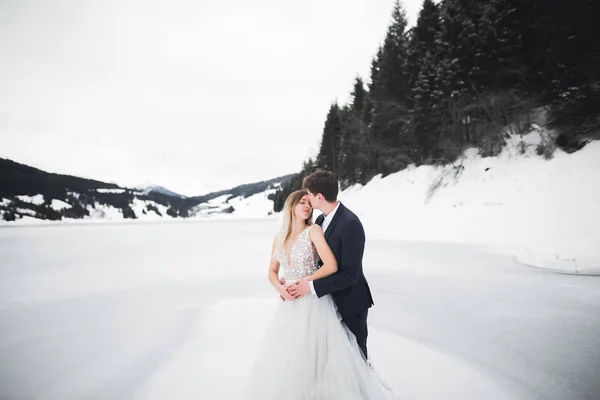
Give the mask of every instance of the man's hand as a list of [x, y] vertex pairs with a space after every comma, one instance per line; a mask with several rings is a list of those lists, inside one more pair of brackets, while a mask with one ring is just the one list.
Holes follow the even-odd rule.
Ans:
[[308, 280], [301, 280], [297, 282], [288, 287], [287, 291], [293, 298], [298, 299], [310, 293], [310, 289], [309, 282]]

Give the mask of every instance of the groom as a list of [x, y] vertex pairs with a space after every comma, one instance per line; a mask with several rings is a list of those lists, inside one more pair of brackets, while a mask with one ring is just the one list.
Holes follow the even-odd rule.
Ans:
[[363, 273], [362, 263], [365, 241], [365, 235], [363, 227], [358, 217], [337, 200], [338, 190], [338, 181], [331, 171], [318, 171], [304, 178], [303, 183], [303, 188], [308, 191], [311, 204], [313, 208], [320, 210], [323, 214], [317, 218], [316, 223], [322, 227], [327, 241], [333, 252], [338, 263], [338, 272], [327, 277], [313, 281], [302, 280], [290, 286], [288, 291], [293, 297], [298, 298], [311, 294], [320, 297], [331, 294], [344, 323], [356, 337], [357, 342], [366, 360], [368, 356], [366, 343], [367, 339], [367, 319], [368, 309], [374, 304], [368, 284]]

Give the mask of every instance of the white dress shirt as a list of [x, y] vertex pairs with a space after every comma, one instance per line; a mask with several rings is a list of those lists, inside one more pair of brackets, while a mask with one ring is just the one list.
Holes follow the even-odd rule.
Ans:
[[[333, 211], [326, 215], [322, 224], [322, 229], [324, 233], [325, 233], [331, 222], [341, 203], [339, 201], [336, 207], [335, 207]], [[311, 293], [316, 294], [314, 287], [313, 281], [309, 281], [309, 285]]]
[[341, 204], [339, 201], [337, 205], [332, 212], [325, 216], [322, 226], [323, 232], [325, 232], [326, 231], [334, 216], [338, 209], [340, 204]]

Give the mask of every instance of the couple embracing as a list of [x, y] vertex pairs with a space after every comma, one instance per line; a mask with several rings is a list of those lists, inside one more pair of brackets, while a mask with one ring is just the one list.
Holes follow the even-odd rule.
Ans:
[[[272, 323], [268, 330], [249, 380], [245, 398], [250, 400], [374, 400], [394, 398], [368, 363], [367, 339], [367, 314], [374, 302], [362, 268], [365, 239], [364, 229], [358, 217], [337, 200], [338, 182], [333, 173], [326, 171], [318, 171], [304, 178], [303, 189], [292, 193], [285, 202], [281, 229], [274, 239], [269, 270], [269, 280], [282, 299]], [[322, 214], [312, 223], [313, 209], [321, 210]]]

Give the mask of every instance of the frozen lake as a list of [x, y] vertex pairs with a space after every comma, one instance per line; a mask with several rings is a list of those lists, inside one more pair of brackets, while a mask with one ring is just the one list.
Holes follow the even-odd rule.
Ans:
[[[266, 325], [279, 299], [266, 280], [271, 241], [278, 226], [274, 219], [255, 220], [219, 220], [0, 228], [0, 399], [184, 399], [191, 398], [238, 399]], [[403, 400], [450, 399], [596, 400], [600, 398], [600, 278], [561, 274], [524, 267], [513, 258], [478, 245], [368, 239], [364, 271], [374, 292], [375, 304], [369, 315], [369, 347], [376, 367]]]

